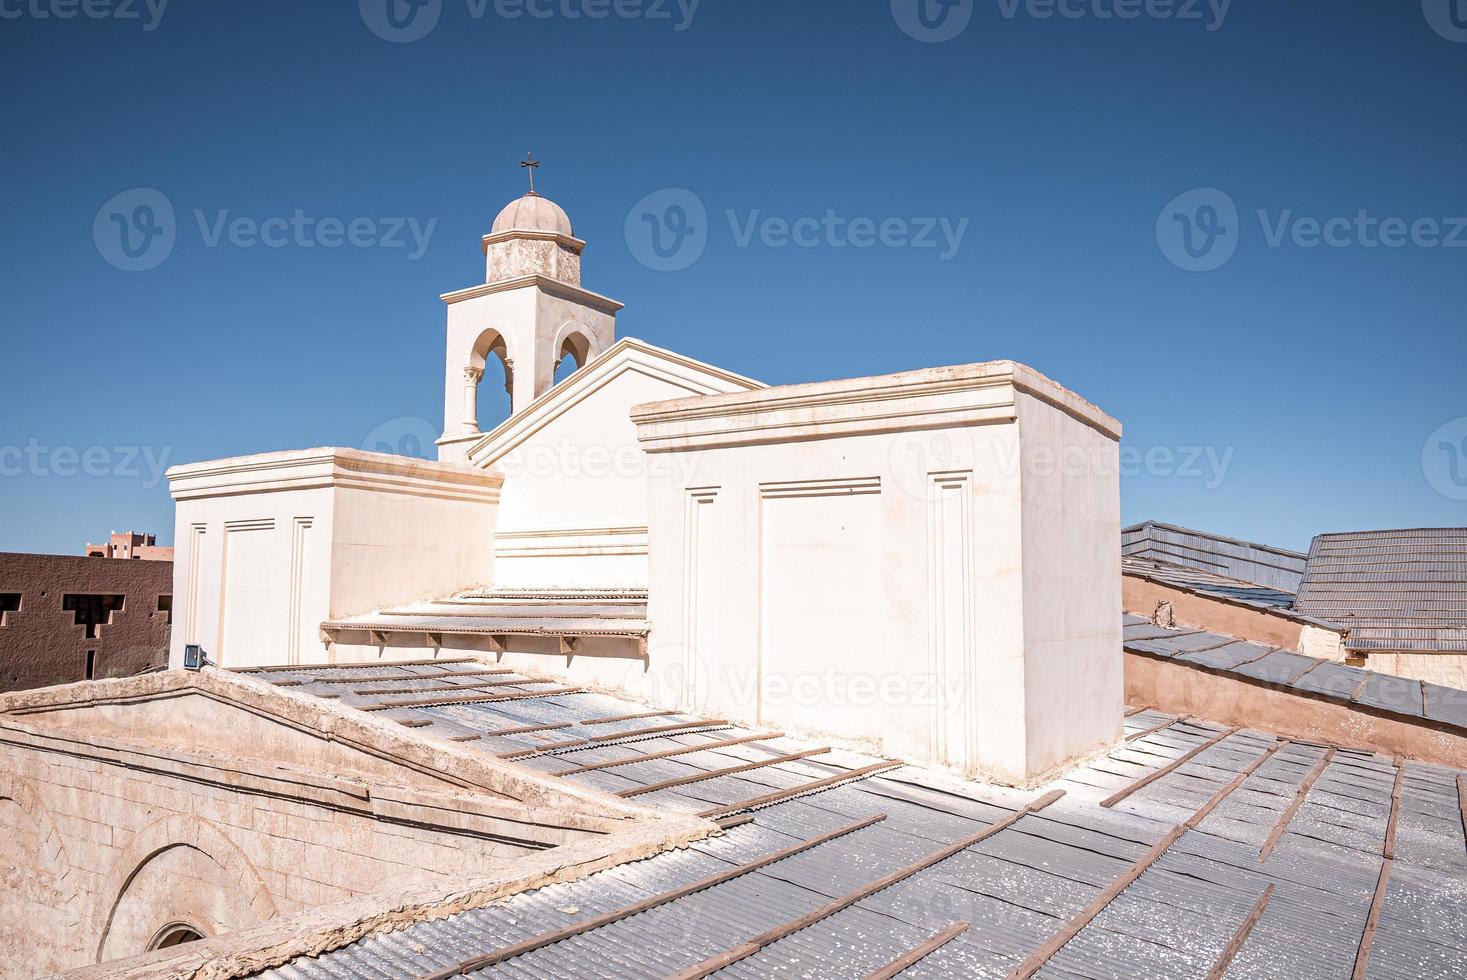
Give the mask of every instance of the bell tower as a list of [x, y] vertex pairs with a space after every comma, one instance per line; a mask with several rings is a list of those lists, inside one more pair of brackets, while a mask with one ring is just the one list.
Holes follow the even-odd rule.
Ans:
[[586, 243], [576, 238], [567, 212], [534, 189], [534, 173], [539, 164], [532, 157], [520, 165], [530, 173], [530, 192], [503, 208], [482, 243], [486, 272], [484, 284], [442, 295], [448, 309], [443, 436], [438, 441], [440, 461], [464, 462], [472, 445], [503, 419], [481, 419], [478, 394], [488, 366], [496, 359], [503, 365], [513, 415], [522, 411], [552, 387], [562, 359], [571, 356], [579, 369], [616, 342], [615, 319], [623, 304], [581, 288], [581, 259]]

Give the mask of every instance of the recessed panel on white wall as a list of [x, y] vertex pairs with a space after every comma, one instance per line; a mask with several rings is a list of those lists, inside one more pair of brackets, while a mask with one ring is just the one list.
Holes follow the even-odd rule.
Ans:
[[883, 675], [883, 641], [887, 631], [882, 582], [880, 483], [873, 479], [761, 485], [760, 531], [760, 721], [814, 730], [857, 731], [849, 716], [881, 711], [875, 686]]
[[279, 560], [274, 520], [230, 522], [224, 526], [222, 592], [220, 634], [216, 659], [220, 666], [233, 668], [277, 664], [286, 659], [289, 572], [286, 562]]

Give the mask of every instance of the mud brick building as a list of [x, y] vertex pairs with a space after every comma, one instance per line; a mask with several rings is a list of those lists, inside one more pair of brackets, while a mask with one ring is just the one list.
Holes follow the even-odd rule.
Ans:
[[87, 680], [129, 676], [166, 663], [172, 612], [172, 562], [143, 560], [110, 561], [78, 556], [0, 553], [0, 692]]

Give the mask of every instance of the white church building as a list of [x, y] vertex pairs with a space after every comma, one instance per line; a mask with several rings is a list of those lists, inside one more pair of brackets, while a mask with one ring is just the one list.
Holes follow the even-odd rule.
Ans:
[[[583, 243], [562, 208], [533, 193], [506, 206], [483, 239], [486, 281], [447, 293], [443, 431], [436, 462], [337, 447], [287, 451], [176, 466], [168, 475], [176, 507], [175, 620], [171, 666], [179, 669], [191, 644], [221, 668], [425, 660], [467, 653], [665, 707], [868, 745], [884, 755], [1026, 786], [1115, 744], [1124, 729], [1117, 420], [1024, 364], [992, 361], [873, 377], [774, 387], [617, 333], [621, 303], [581, 287]], [[478, 392], [493, 358], [502, 362], [513, 409], [502, 425], [482, 431]], [[579, 368], [557, 384], [557, 367], [569, 356]]]

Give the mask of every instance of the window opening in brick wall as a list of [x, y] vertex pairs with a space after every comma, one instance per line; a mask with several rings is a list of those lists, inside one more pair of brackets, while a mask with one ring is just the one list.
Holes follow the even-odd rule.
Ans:
[[98, 594], [68, 594], [63, 596], [62, 609], [74, 613], [74, 625], [85, 626], [85, 638], [90, 639], [97, 639], [100, 626], [111, 625], [112, 614], [123, 609], [125, 599], [124, 595]]
[[20, 610], [22, 593], [0, 593], [0, 628], [8, 625], [10, 613]]

